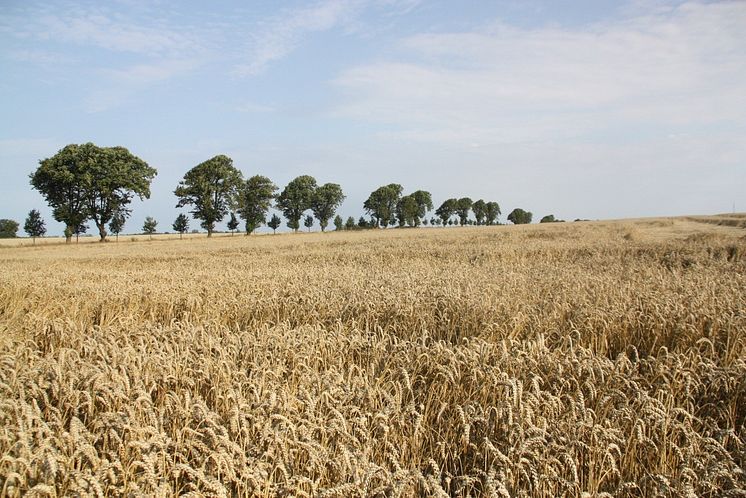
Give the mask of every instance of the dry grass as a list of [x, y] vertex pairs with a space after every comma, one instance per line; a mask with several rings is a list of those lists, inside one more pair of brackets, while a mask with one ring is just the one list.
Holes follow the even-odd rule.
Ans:
[[5, 249], [0, 254], [0, 495], [195, 496], [689, 496], [745, 496], [746, 488], [746, 241], [727, 229], [681, 221], [657, 225], [642, 221], [517, 227], [399, 230], [317, 235], [205, 239]]

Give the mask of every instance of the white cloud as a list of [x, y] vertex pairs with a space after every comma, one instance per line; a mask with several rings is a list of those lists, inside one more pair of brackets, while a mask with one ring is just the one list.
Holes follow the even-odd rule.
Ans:
[[688, 4], [582, 29], [541, 28], [524, 30], [498, 23], [479, 32], [416, 35], [401, 41], [402, 57], [357, 66], [341, 74], [334, 82], [346, 93], [343, 101], [334, 111], [335, 115], [391, 125], [388, 133], [409, 140], [496, 143], [567, 139], [614, 126], [693, 126], [729, 121], [745, 122], [746, 98], [742, 83], [746, 80], [746, 3]]

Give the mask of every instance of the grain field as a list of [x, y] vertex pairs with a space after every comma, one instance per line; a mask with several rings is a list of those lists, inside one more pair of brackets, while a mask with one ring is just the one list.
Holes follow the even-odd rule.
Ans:
[[118, 243], [0, 247], [0, 496], [305, 496], [309, 497], [520, 496], [586, 496], [659, 497], [746, 496], [746, 240], [743, 229], [685, 220], [665, 219], [547, 225], [418, 229], [179, 240], [122, 240]]

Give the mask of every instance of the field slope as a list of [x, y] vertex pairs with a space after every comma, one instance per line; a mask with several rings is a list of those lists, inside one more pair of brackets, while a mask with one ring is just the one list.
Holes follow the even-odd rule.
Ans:
[[530, 496], [746, 496], [746, 247], [745, 230], [683, 218], [632, 221], [266, 236], [3, 248], [0, 256], [0, 495], [177, 496]]

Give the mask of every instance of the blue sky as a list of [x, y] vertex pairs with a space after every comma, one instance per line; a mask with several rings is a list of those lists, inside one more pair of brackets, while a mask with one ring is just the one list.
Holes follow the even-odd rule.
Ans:
[[3, 0], [0, 17], [0, 217], [22, 221], [32, 207], [42, 210], [52, 235], [62, 232], [40, 195], [29, 187], [28, 174], [67, 143], [93, 142], [102, 146], [122, 145], [159, 170], [149, 200], [136, 203], [126, 231], [138, 232], [146, 215], [155, 217], [166, 231], [178, 212], [172, 191], [187, 169], [217, 154], [228, 154], [245, 175], [264, 174], [281, 187], [297, 175], [312, 174], [320, 183], [339, 182], [348, 196], [340, 214], [360, 217], [364, 198], [382, 183], [401, 182], [406, 191], [431, 190], [436, 205], [451, 196], [499, 201], [505, 215], [515, 207], [563, 218], [609, 218], [725, 212], [746, 207], [746, 2], [582, 1], [525, 1], [325, 0], [310, 2], [168, 1], [57, 2]]

